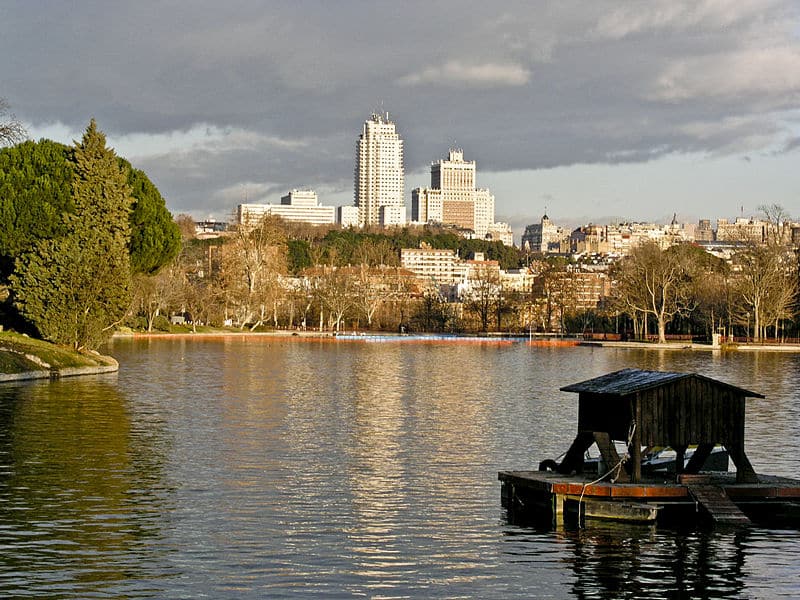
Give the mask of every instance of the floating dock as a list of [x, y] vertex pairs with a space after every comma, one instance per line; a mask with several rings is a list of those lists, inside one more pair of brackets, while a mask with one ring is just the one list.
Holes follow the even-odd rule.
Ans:
[[[595, 482], [588, 477], [545, 471], [501, 471], [498, 477], [502, 484], [502, 502], [512, 521], [530, 521], [557, 526], [570, 519], [601, 519], [637, 523], [657, 523], [665, 525], [683, 525], [709, 523], [720, 525], [737, 525], [752, 521], [764, 525], [795, 527], [800, 526], [800, 480], [771, 476], [760, 475], [758, 483], [736, 483], [736, 473], [702, 473], [701, 480], [685, 478], [675, 481], [653, 478], [634, 483]], [[699, 497], [698, 489], [705, 491], [706, 497]]]

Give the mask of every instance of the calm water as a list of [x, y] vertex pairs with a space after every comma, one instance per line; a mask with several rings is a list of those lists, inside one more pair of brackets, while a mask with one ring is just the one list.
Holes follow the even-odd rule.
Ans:
[[222, 341], [190, 340], [116, 341], [109, 350], [123, 365], [118, 375], [0, 387], [0, 597], [95, 598], [276, 598], [280, 597], [465, 598], [800, 598], [799, 531], [752, 528], [734, 532], [678, 532], [652, 528], [603, 526], [547, 531], [509, 525], [501, 507], [497, 470], [534, 467], [542, 458], [557, 456], [567, 448], [575, 427], [577, 396], [556, 391], [560, 386], [624, 367], [698, 371], [768, 395], [767, 401], [751, 401], [748, 417], [748, 454], [757, 471], [794, 476], [798, 466], [800, 356], [775, 354], [720, 354], [579, 348], [547, 350], [519, 344], [504, 346], [327, 343], [253, 338]]

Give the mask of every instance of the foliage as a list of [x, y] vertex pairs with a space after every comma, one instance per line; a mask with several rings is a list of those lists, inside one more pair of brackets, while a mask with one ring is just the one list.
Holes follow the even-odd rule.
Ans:
[[132, 200], [125, 173], [120, 169], [114, 152], [106, 147], [105, 137], [92, 119], [81, 141], [74, 149], [74, 171], [72, 182], [73, 212], [64, 213], [65, 234], [60, 237], [36, 240], [30, 250], [18, 256], [11, 279], [14, 302], [23, 316], [34, 325], [45, 339], [77, 348], [95, 348], [105, 340], [113, 326], [124, 316], [130, 301], [129, 293], [131, 273], [128, 246], [130, 231], [129, 218]]
[[142, 170], [133, 168], [126, 160], [119, 158], [120, 165], [127, 174], [127, 182], [130, 187], [134, 202], [130, 217], [130, 239], [129, 248], [133, 273], [153, 274], [176, 257], [180, 250], [181, 234], [178, 224], [174, 222], [159, 191]]
[[396, 266], [402, 248], [417, 248], [422, 242], [433, 248], [454, 250], [463, 258], [472, 258], [478, 252], [482, 252], [487, 260], [497, 260], [503, 270], [520, 267], [522, 256], [518, 249], [505, 245], [498, 241], [490, 242], [482, 240], [464, 238], [451, 231], [433, 227], [406, 227], [394, 231], [386, 232], [376, 232], [347, 229], [336, 229], [329, 231], [320, 242], [323, 257], [328, 264], [341, 266], [363, 264], [374, 266], [382, 265]]
[[0, 280], [6, 281], [13, 271], [14, 260], [24, 251], [28, 250], [35, 240], [57, 237], [65, 233], [62, 213], [74, 210], [70, 184], [72, 174], [72, 150], [65, 145], [42, 139], [39, 143], [28, 141], [0, 151]]
[[451, 305], [436, 290], [427, 289], [421, 298], [411, 319], [412, 330], [426, 332], [444, 332], [449, 330], [454, 319]]
[[288, 254], [287, 259], [288, 262], [287, 267], [289, 272], [296, 274], [307, 268], [312, 266], [311, 253], [311, 246], [309, 242], [305, 240], [295, 239], [291, 239], [287, 241]]
[[[6, 281], [12, 272], [15, 259], [38, 240], [58, 237], [65, 234], [63, 213], [75, 211], [71, 187], [74, 165], [73, 148], [53, 141], [43, 139], [38, 142], [28, 141], [0, 151], [0, 280]], [[129, 247], [133, 273], [154, 273], [174, 258], [180, 248], [180, 230], [174, 222], [159, 191], [141, 170], [133, 168], [125, 159], [117, 158], [125, 173], [135, 201], [130, 216], [130, 238]]]

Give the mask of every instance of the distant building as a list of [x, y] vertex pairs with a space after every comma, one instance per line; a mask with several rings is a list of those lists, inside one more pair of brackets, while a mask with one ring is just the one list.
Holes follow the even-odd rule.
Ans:
[[219, 237], [227, 231], [228, 225], [227, 223], [213, 220], [207, 220], [195, 222], [195, 234], [198, 239], [211, 239]]
[[446, 249], [435, 249], [423, 243], [420, 248], [411, 248], [401, 249], [401, 266], [410, 271], [420, 278], [434, 283], [438, 285], [456, 283], [463, 275], [463, 268], [458, 268], [459, 258], [454, 250]]
[[523, 250], [527, 250], [532, 252], [551, 253], [568, 252], [568, 236], [562, 228], [552, 223], [545, 213], [538, 224], [532, 224], [527, 226], [521, 240], [521, 246]]
[[695, 230], [695, 240], [699, 242], [711, 242], [715, 240], [713, 229], [711, 227], [711, 221], [708, 219], [700, 219]]
[[445, 225], [451, 225], [464, 230], [471, 230], [476, 238], [484, 239], [494, 224], [495, 197], [486, 189], [476, 189], [476, 161], [464, 161], [462, 149], [450, 149], [447, 159], [439, 160], [431, 164], [431, 184], [429, 188], [417, 188], [412, 191], [412, 221], [424, 223], [437, 223]]
[[340, 206], [336, 208], [336, 222], [344, 228], [351, 227], [357, 227], [359, 222], [358, 219], [358, 207], [350, 205], [346, 205], [344, 206]]
[[499, 241], [508, 246], [513, 246], [513, 231], [508, 223], [497, 222], [490, 225], [487, 233], [484, 238], [489, 241]]
[[609, 246], [607, 236], [607, 230], [606, 226], [590, 224], [589, 225], [577, 228], [570, 235], [570, 251], [579, 254], [609, 254]]
[[384, 227], [396, 226], [401, 225], [405, 222], [405, 206], [382, 205], [379, 210], [379, 224]]
[[[358, 210], [358, 222], [360, 226], [379, 225], [397, 225], [405, 222], [404, 176], [403, 159], [403, 143], [396, 131], [395, 124], [389, 120], [388, 114], [374, 114], [365, 122], [356, 147], [354, 203]], [[381, 207], [391, 207], [383, 211]]]
[[759, 220], [743, 218], [736, 218], [732, 224], [728, 219], [718, 219], [717, 223], [716, 240], [720, 242], [749, 242], [760, 244], [766, 240], [766, 222]]
[[325, 225], [335, 223], [335, 207], [319, 205], [316, 193], [311, 190], [293, 190], [283, 197], [280, 204], [240, 204], [237, 209], [237, 223], [244, 228], [254, 228], [267, 215], [279, 216], [287, 221], [307, 223], [313, 225]]

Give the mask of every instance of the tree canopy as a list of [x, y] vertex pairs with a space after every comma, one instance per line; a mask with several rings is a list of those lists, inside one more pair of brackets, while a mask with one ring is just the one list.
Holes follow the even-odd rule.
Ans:
[[[74, 148], [42, 138], [39, 142], [27, 141], [13, 147], [0, 150], [0, 280], [5, 281], [12, 272], [15, 259], [38, 240], [64, 235], [64, 214], [75, 210], [71, 186], [75, 169]], [[156, 187], [142, 171], [134, 168], [124, 159], [116, 158], [124, 174], [134, 200], [129, 216], [130, 238], [129, 242], [130, 262], [134, 273], [152, 274], [173, 259], [180, 250], [180, 231], [166, 207], [165, 201]]]
[[134, 273], [153, 274], [176, 257], [181, 248], [181, 234], [178, 224], [173, 220], [159, 191], [143, 171], [132, 167], [128, 161], [120, 158], [119, 162], [127, 173], [127, 180], [134, 201], [130, 217], [130, 251], [131, 265]]
[[14, 147], [0, 150], [0, 280], [5, 281], [13, 270], [14, 260], [22, 252], [30, 248], [36, 240], [61, 236], [64, 232], [62, 213], [74, 210], [70, 186], [73, 170], [71, 148], [45, 139], [40, 142], [26, 141]]
[[130, 236], [130, 214], [133, 200], [127, 178], [113, 151], [106, 147], [106, 138], [92, 119], [81, 141], [74, 148], [71, 190], [74, 207], [72, 211], [63, 213], [64, 231], [63, 236], [37, 239], [15, 262], [15, 271], [10, 280], [13, 300], [21, 315], [31, 323], [46, 340], [80, 349], [94, 349], [106, 339], [111, 329], [126, 314], [130, 301], [131, 268], [128, 247]]

